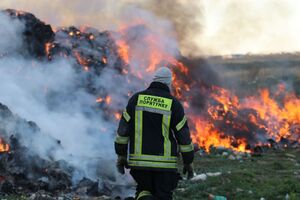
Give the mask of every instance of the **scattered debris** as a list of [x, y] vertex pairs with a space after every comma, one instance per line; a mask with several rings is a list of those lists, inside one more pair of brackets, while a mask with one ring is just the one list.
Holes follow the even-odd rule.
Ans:
[[207, 172], [209, 173], [204, 173], [196, 175], [190, 180], [193, 181], [200, 181], [198, 180], [204, 181], [208, 178], [206, 177], [214, 177], [219, 176], [223, 173], [219, 172], [213, 172], [215, 173]]
[[200, 181], [198, 180], [205, 181], [207, 179], [207, 175], [205, 174], [200, 174], [195, 176], [190, 180], [193, 181]]
[[219, 176], [223, 173], [219, 172], [217, 172], [213, 173], [209, 172], [205, 174], [208, 176], [215, 177], [215, 176]]

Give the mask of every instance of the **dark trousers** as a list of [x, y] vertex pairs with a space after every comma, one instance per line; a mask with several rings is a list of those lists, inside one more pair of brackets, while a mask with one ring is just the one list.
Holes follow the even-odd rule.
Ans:
[[147, 195], [140, 198], [139, 200], [172, 200], [172, 195], [173, 191], [177, 186], [180, 175], [176, 172], [164, 171], [156, 171], [131, 169], [130, 173], [136, 182], [137, 182], [136, 194], [137, 198], [139, 194], [144, 191], [149, 191], [152, 195], [152, 197]]

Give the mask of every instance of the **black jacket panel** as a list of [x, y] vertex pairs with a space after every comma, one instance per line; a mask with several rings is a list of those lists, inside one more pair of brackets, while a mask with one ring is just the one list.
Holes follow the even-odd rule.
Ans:
[[[139, 95], [148, 95], [166, 98], [172, 100], [172, 104], [171, 108], [169, 134], [168, 138], [171, 146], [171, 156], [177, 156], [179, 150], [183, 149], [182, 154], [184, 163], [191, 163], [193, 160], [193, 149], [191, 149], [191, 140], [188, 126], [184, 112], [183, 106], [181, 104], [176, 98], [171, 95], [167, 85], [157, 82], [152, 82], [150, 86], [145, 90], [134, 94], [130, 99], [126, 108], [126, 111], [130, 117], [128, 121], [123, 115], [120, 121], [118, 131], [118, 136], [129, 137], [129, 150], [130, 154], [134, 155], [136, 142], [135, 139], [135, 120], [136, 108]], [[160, 157], [164, 156], [164, 145], [165, 139], [163, 135], [162, 126], [163, 116], [164, 115], [147, 111], [143, 111], [142, 118], [142, 155], [158, 156]], [[127, 154], [127, 149], [125, 150], [124, 144], [118, 143], [116, 141], [115, 145], [117, 154]], [[134, 166], [130, 166], [133, 168], [141, 168]], [[153, 167], [158, 169], [161, 167]]]

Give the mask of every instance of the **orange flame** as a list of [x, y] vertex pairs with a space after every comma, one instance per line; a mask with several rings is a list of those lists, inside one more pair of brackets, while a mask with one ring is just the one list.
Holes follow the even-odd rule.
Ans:
[[49, 42], [45, 44], [45, 52], [48, 57], [50, 57], [51, 49], [55, 47], [55, 45], [53, 43]]
[[104, 101], [105, 100], [101, 97], [98, 97], [96, 100], [97, 103], [100, 103]]
[[0, 152], [8, 152], [10, 150], [10, 146], [1, 138], [0, 139]]
[[221, 147], [230, 148], [237, 151], [244, 152], [250, 152], [250, 151], [246, 149], [247, 143], [245, 140], [241, 139], [236, 139], [232, 137], [228, 136], [225, 136], [225, 134], [217, 131], [214, 127], [214, 125], [208, 121], [204, 120], [199, 117], [191, 117], [191, 123], [195, 125], [195, 129], [194, 133], [192, 130], [192, 138], [193, 142], [198, 144], [199, 146], [203, 148], [208, 152], [209, 152], [211, 147]]
[[260, 126], [266, 129], [270, 137], [275, 138], [276, 141], [280, 141], [281, 137], [288, 138], [292, 135], [290, 133], [291, 125], [300, 123], [300, 110], [299, 108], [300, 104], [300, 100], [292, 93], [288, 94], [283, 101], [283, 106], [279, 106], [276, 100], [270, 97], [270, 93], [268, 89], [264, 89], [260, 91], [260, 98], [250, 97], [245, 100], [243, 104], [241, 104], [241, 108], [251, 108], [256, 110], [262, 120], [263, 119], [266, 125], [261, 124]]
[[112, 99], [111, 96], [106, 96], [105, 103], [107, 104], [111, 104]]
[[116, 42], [118, 46], [119, 47], [118, 52], [120, 56], [125, 63], [125, 64], [129, 64], [129, 46], [124, 40], [120, 40]]
[[114, 116], [116, 120], [120, 120], [121, 118], [121, 114], [117, 112], [113, 114], [115, 115]]
[[94, 40], [95, 38], [95, 36], [91, 34], [89, 37], [90, 40]]
[[[144, 45], [147, 49], [146, 53], [137, 54], [132, 52], [134, 48], [131, 46], [130, 42], [126, 41], [126, 29], [131, 27], [122, 26], [120, 30], [121, 39], [118, 39], [116, 43], [118, 48], [118, 52], [124, 63], [130, 64], [133, 59], [133, 55], [143, 62], [140, 63], [146, 63], [145, 66], [141, 66], [141, 70], [132, 72], [125, 69], [121, 70], [123, 74], [133, 73], [138, 78], [143, 79], [144, 75], [155, 71], [158, 66], [164, 63], [173, 67], [173, 89], [174, 95], [182, 101], [184, 107], [188, 112], [193, 141], [208, 152], [212, 146], [222, 146], [226, 148], [230, 148], [236, 151], [247, 152], [251, 152], [247, 149], [248, 143], [246, 136], [236, 137], [218, 127], [218, 122], [235, 130], [250, 134], [258, 134], [252, 132], [247, 123], [263, 130], [268, 138], [272, 138], [279, 142], [281, 138], [291, 138], [300, 141], [300, 98], [293, 93], [287, 93], [284, 84], [280, 84], [276, 93], [271, 95], [269, 90], [265, 89], [260, 90], [260, 95], [241, 98], [237, 96], [232, 92], [222, 87], [213, 86], [209, 92], [207, 90], [207, 95], [209, 99], [207, 106], [204, 112], [200, 114], [194, 114], [193, 108], [191, 103], [193, 99], [187, 95], [193, 87], [195, 83], [190, 80], [183, 80], [183, 77], [187, 78], [191, 76], [189, 68], [179, 61], [173, 56], [169, 54], [162, 48], [158, 38], [154, 35], [146, 35], [143, 39]], [[241, 118], [240, 114], [244, 109], [252, 110], [246, 116], [242, 116], [243, 120], [238, 122], [234, 120], [237, 118]], [[104, 101], [108, 104], [112, 101], [108, 95]], [[283, 95], [280, 102], [276, 99]], [[256, 144], [263, 144], [260, 140]], [[139, 20], [137, 24], [143, 24]], [[120, 116], [115, 114], [115, 118]]]
[[83, 57], [79, 52], [75, 51], [74, 50], [74, 54], [76, 58], [78, 63], [83, 67], [84, 71], [89, 71], [88, 60]]
[[106, 57], [102, 57], [102, 62], [105, 64], [107, 64], [107, 58]]
[[[153, 34], [149, 34], [144, 37], [143, 40], [144, 45], [147, 47], [147, 55], [144, 53], [139, 54], [135, 53], [135, 57], [140, 60], [146, 63], [145, 69], [145, 73], [154, 72], [158, 66], [159, 66], [163, 63], [167, 63], [172, 65], [181, 72], [187, 75], [189, 71], [187, 67], [182, 63], [180, 62], [170, 54], [166, 53], [164, 47], [160, 44], [158, 36]], [[131, 28], [140, 25], [146, 26], [141, 20], [137, 20], [129, 26], [122, 26], [119, 30], [120, 36], [121, 34], [121, 39], [117, 39], [116, 43], [118, 47], [118, 52], [120, 56], [124, 63], [129, 64], [131, 60], [131, 54], [132, 56], [130, 43], [126, 41], [126, 31]], [[136, 75], [138, 75], [135, 71]]]
[[[229, 112], [234, 117], [238, 115], [237, 113], [243, 109], [250, 109], [256, 111], [248, 115], [248, 121], [259, 128], [266, 131], [266, 137], [275, 139], [278, 143], [283, 138], [291, 139], [294, 141], [300, 141], [300, 129], [295, 128], [293, 133], [293, 127], [299, 127], [300, 121], [300, 99], [292, 92], [285, 94], [281, 105], [270, 95], [270, 91], [266, 89], [261, 90], [259, 96], [253, 96], [245, 98], [240, 102], [237, 96], [225, 89], [218, 87], [214, 87], [211, 97], [220, 104], [214, 105], [209, 105], [207, 111], [209, 118], [204, 120], [204, 119], [198, 116], [191, 116], [191, 123], [195, 126], [195, 130], [193, 133], [193, 141], [198, 144], [206, 150], [209, 151], [210, 146], [222, 146], [239, 151], [249, 151], [245, 148], [248, 144], [246, 138], [239, 139], [226, 135], [214, 125], [214, 120], [223, 121], [234, 129], [249, 132], [247, 133], [252, 134], [245, 122], [244, 124], [239, 124], [235, 121], [225, 117]], [[257, 146], [262, 144], [258, 141]], [[278, 95], [277, 91], [274, 95]], [[257, 116], [253, 114], [257, 112]], [[285, 92], [283, 89], [281, 92]]]

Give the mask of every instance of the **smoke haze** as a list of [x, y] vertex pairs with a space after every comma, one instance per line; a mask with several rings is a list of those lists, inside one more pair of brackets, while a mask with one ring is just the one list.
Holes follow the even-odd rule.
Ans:
[[[107, 48], [108, 54], [106, 58], [108, 61], [99, 74], [95, 73], [92, 68], [90, 73], [83, 70], [79, 70], [74, 67], [78, 65], [75, 58], [71, 56], [67, 57], [61, 56], [48, 61], [31, 57], [24, 57], [26, 49], [22, 36], [25, 25], [17, 19], [12, 19], [3, 14], [0, 15], [0, 24], [3, 28], [0, 32], [0, 47], [1, 51], [0, 64], [0, 79], [2, 83], [0, 87], [0, 102], [9, 107], [13, 113], [27, 120], [34, 121], [41, 129], [41, 135], [31, 135], [25, 126], [18, 136], [19, 142], [45, 159], [63, 160], [74, 167], [73, 180], [75, 184], [84, 177], [103, 180], [114, 178], [120, 185], [124, 181], [128, 181], [128, 177], [117, 176], [115, 169], [115, 155], [113, 145], [117, 127], [117, 121], [114, 115], [125, 108], [129, 95], [144, 88], [151, 81], [152, 73], [146, 70], [149, 65], [150, 60], [145, 60], [144, 56], [155, 50], [172, 55], [178, 54], [178, 46], [175, 37], [165, 37], [173, 32], [171, 24], [166, 20], [159, 21], [153, 14], [132, 6], [127, 12], [123, 12], [123, 17], [130, 21], [130, 10], [134, 10], [150, 26], [156, 26], [155, 31], [146, 26], [135, 26], [123, 35], [110, 35], [116, 40], [120, 37], [128, 42], [132, 48], [130, 60], [129, 71], [137, 74], [128, 73], [127, 75], [121, 74], [119, 70], [123, 67], [114, 54], [114, 49], [110, 49], [108, 38], [105, 34], [96, 34], [94, 40], [98, 47], [92, 48], [84, 41], [78, 40], [75, 48], [70, 43], [68, 33], [57, 32], [55, 42], [71, 51], [77, 51], [87, 53], [101, 59], [103, 51], [95, 48]], [[103, 96], [110, 95], [110, 103], [103, 107], [95, 101], [99, 96]], [[151, 39], [153, 35], [156, 40], [152, 48], [146, 48], [145, 38]], [[94, 92], [89, 91], [92, 87]], [[56, 141], [60, 143], [59, 148]]]
[[[84, 80], [84, 75], [75, 71], [73, 64], [74, 60], [60, 59], [50, 63], [30, 59], [26, 59], [15, 53], [22, 50], [23, 41], [21, 36], [24, 25], [17, 20], [13, 20], [2, 14], [0, 16], [0, 23], [2, 28], [0, 34], [0, 49], [6, 55], [0, 59], [0, 78], [1, 82], [0, 87], [0, 102], [6, 105], [15, 113], [21, 117], [35, 122], [41, 129], [42, 135], [31, 135], [27, 133], [26, 126], [20, 133], [20, 142], [27, 147], [44, 158], [49, 160], [49, 156], [54, 156], [55, 160], [65, 160], [76, 168], [76, 176], [74, 173], [74, 182], [85, 176], [94, 179], [98, 177], [97, 171], [101, 166], [110, 169], [110, 173], [114, 174], [114, 156], [113, 145], [114, 135], [116, 128], [116, 121], [109, 121], [104, 118], [104, 114], [98, 109], [94, 109], [96, 101], [96, 97], [88, 92], [80, 86], [80, 80]], [[61, 148], [54, 147], [53, 139], [61, 141]], [[111, 76], [111, 73], [103, 72], [102, 77]], [[106, 159], [105, 166], [101, 163]], [[124, 104], [115, 107], [119, 109]], [[48, 154], [50, 149], [52, 155]], [[120, 92], [120, 96], [125, 95]], [[102, 176], [106, 172], [101, 172]], [[115, 94], [112, 89], [112, 94]]]
[[[189, 1], [179, 0], [174, 1], [168, 0], [164, 1], [152, 0], [147, 1], [143, 0], [139, 0], [135, 1], [131, 0], [90, 0], [88, 4], [82, 0], [65, 0], [63, 4], [61, 0], [46, 0], [42, 1], [28, 0], [2, 0], [0, 4], [0, 8], [13, 8], [33, 12], [41, 19], [55, 26], [76, 25], [87, 25], [95, 27], [101, 30], [114, 30], [119, 29], [119, 25], [129, 20], [123, 15], [131, 10], [131, 17], [142, 18], [139, 14], [139, 8], [146, 12], [154, 13], [159, 20], [168, 20], [174, 27], [174, 34], [178, 39], [180, 45], [180, 49], [184, 55], [234, 54], [245, 53], [265, 53], [299, 51], [300, 41], [299, 37], [300, 31], [298, 24], [300, 17], [299, 10], [300, 6], [300, 2], [296, 0], [247, 0], [243, 1], [233, 0], [224, 1], [212, 0]], [[133, 6], [136, 10], [132, 10]]]

